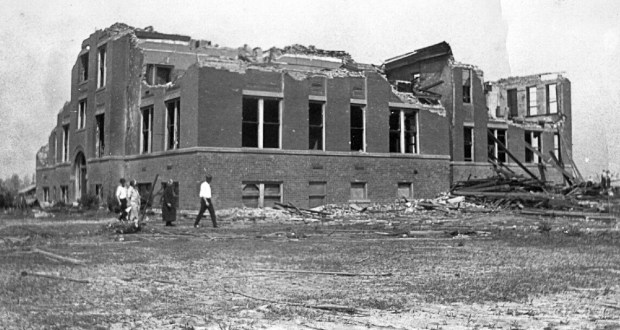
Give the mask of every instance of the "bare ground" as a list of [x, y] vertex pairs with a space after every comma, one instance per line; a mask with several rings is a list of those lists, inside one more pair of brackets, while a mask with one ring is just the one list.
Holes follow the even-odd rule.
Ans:
[[180, 219], [178, 227], [164, 227], [155, 217], [140, 233], [120, 235], [107, 228], [115, 219], [107, 214], [59, 214], [53, 218], [0, 216], [0, 328], [7, 329], [620, 329], [620, 235], [616, 223], [561, 218], [545, 219], [509, 213], [493, 214], [447, 214], [439, 213], [387, 214], [377, 213], [331, 220], [276, 218], [269, 216], [236, 218], [233, 211], [223, 215], [222, 228], [192, 228], [190, 219]]

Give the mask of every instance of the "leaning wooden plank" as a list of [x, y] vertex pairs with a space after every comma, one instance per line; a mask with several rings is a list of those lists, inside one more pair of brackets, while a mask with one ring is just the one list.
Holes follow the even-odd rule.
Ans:
[[498, 147], [505, 151], [508, 156], [522, 169], [535, 180], [542, 184], [544, 184], [544, 182], [540, 181], [540, 179], [535, 175], [524, 165], [507, 149], [505, 145], [494, 136], [491, 132], [492, 131], [488, 131], [488, 136], [490, 137], [497, 143]]
[[83, 283], [90, 283], [90, 281], [85, 279], [77, 279], [61, 276], [51, 274], [35, 272], [30, 272], [22, 271], [20, 276], [32, 276], [48, 278], [60, 280], [70, 281], [74, 282]]
[[568, 160], [572, 167], [572, 169], [575, 173], [575, 181], [579, 181], [575, 183], [578, 183], [585, 182], [585, 181], [573, 160], [571, 149], [572, 148], [567, 148], [567, 142], [564, 136], [564, 134], [563, 125], [560, 125], [558, 132], [557, 132], [560, 138], [560, 149], [563, 154], [567, 155]]
[[606, 215], [598, 213], [588, 212], [563, 211], [548, 210], [524, 209], [519, 213], [527, 215], [537, 215], [554, 216], [577, 217], [589, 218], [593, 219], [606, 220], [616, 220], [617, 218], [611, 215]]
[[266, 272], [271, 272], [292, 273], [315, 274], [325, 275], [346, 276], [352, 277], [357, 276], [376, 276], [380, 277], [385, 276], [392, 276], [392, 273], [358, 273], [336, 272], [326, 272], [318, 271], [296, 270], [274, 269], [253, 269], [253, 271]]
[[41, 250], [35, 247], [36, 248], [32, 248], [32, 252], [38, 253], [52, 258], [74, 264], [78, 265], [82, 265], [86, 263], [85, 262], [77, 259], [66, 257], [53, 253], [47, 251]]
[[530, 200], [537, 201], [549, 199], [549, 196], [544, 194], [539, 194], [523, 192], [475, 192], [459, 191], [455, 191], [451, 193], [454, 195], [468, 196], [481, 197], [496, 198], [515, 199]]
[[243, 296], [252, 299], [267, 302], [292, 306], [304, 307], [307, 308], [324, 310], [341, 312], [349, 314], [355, 314], [360, 312], [352, 307], [336, 305], [313, 305], [307, 304], [286, 302], [268, 299], [251, 296], [244, 293], [239, 292], [231, 290], [223, 290], [230, 294], [235, 294]]

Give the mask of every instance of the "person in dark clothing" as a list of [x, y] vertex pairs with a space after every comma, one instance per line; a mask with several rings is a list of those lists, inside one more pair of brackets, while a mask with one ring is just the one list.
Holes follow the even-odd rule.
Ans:
[[163, 193], [162, 200], [162, 213], [163, 221], [165, 222], [165, 226], [176, 226], [172, 223], [176, 220], [176, 207], [175, 203], [176, 199], [176, 195], [174, 189], [173, 179], [169, 179], [165, 189]]
[[212, 176], [207, 175], [205, 181], [201, 184], [200, 191], [199, 195], [201, 203], [200, 210], [195, 220], [194, 227], [199, 228], [200, 227], [199, 223], [205, 211], [208, 209], [214, 228], [218, 227], [216, 219], [216, 215], [214, 209], [213, 203], [211, 197], [212, 197], [211, 188], [210, 184], [212, 180]]

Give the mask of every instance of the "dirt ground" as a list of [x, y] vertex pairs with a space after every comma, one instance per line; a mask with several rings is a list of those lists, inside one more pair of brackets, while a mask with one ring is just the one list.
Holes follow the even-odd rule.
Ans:
[[615, 221], [524, 216], [517, 213], [467, 213], [417, 212], [405, 214], [394, 212], [352, 213], [337, 219], [303, 218], [272, 211], [246, 213], [228, 210], [219, 212], [221, 228], [193, 228], [191, 216], [181, 216], [176, 227], [164, 227], [158, 215], [152, 215], [141, 232], [133, 234], [118, 234], [109, 226], [116, 222], [114, 215], [103, 212], [61, 214], [46, 218], [0, 214], [0, 328], [5, 329], [620, 329], [620, 232]]

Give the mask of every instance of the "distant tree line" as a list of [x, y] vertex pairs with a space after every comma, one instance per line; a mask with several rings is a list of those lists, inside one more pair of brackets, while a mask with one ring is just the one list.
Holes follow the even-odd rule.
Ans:
[[0, 179], [0, 208], [4, 208], [13, 207], [19, 190], [28, 186], [35, 183], [35, 175], [33, 174], [32, 176], [26, 175], [22, 178], [17, 174], [12, 174], [14, 175], [9, 176], [4, 179]]

